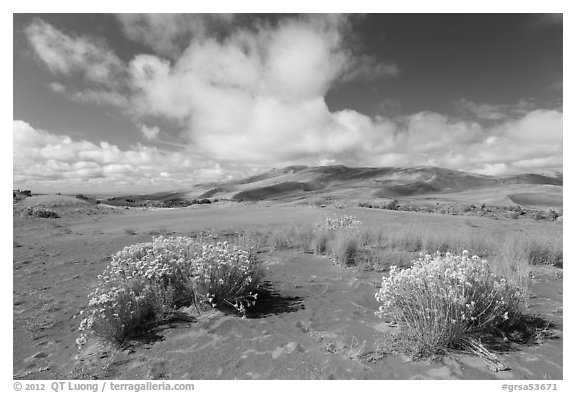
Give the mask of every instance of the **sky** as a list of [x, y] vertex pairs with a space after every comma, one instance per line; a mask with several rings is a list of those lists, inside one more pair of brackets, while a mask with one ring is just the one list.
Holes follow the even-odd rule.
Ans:
[[40, 192], [144, 192], [184, 189], [198, 183], [238, 178], [289, 165], [412, 166], [436, 166], [490, 175], [563, 170], [563, 19], [561, 14], [235, 14], [13, 14], [13, 186]]

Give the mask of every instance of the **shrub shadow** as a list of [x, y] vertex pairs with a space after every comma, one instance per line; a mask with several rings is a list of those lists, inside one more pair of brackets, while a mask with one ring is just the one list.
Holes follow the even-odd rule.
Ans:
[[295, 312], [305, 308], [302, 297], [296, 296], [284, 296], [274, 289], [272, 282], [264, 281], [258, 290], [258, 297], [254, 306], [247, 309], [246, 316], [248, 318], [254, 319], [263, 318], [272, 315], [277, 315], [285, 313]]
[[138, 329], [123, 342], [121, 346], [125, 349], [136, 347], [140, 345], [152, 344], [156, 342], [164, 341], [164, 337], [160, 334], [165, 330], [185, 325], [189, 325], [197, 322], [197, 318], [187, 313], [179, 311], [175, 311], [166, 319], [159, 321], [150, 322]]
[[524, 315], [515, 323], [506, 330], [481, 337], [482, 343], [488, 350], [501, 353], [506, 352], [512, 352], [522, 350], [521, 346], [536, 346], [542, 344], [543, 340], [555, 339], [559, 338], [558, 333], [559, 326], [556, 324], [538, 315]]

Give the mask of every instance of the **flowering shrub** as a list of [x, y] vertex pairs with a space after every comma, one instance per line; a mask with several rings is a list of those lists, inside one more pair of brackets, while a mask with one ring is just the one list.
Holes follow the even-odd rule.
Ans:
[[523, 295], [517, 286], [491, 272], [487, 262], [475, 256], [469, 257], [466, 249], [461, 256], [437, 253], [434, 257], [427, 255], [413, 262], [413, 267], [400, 271], [393, 265], [388, 277], [383, 277], [382, 286], [376, 293], [376, 299], [383, 304], [377, 313], [380, 317], [391, 316], [398, 324], [402, 332], [416, 343], [416, 354], [428, 354], [437, 352], [449, 347], [466, 347], [469, 341], [511, 325], [520, 314], [518, 310]]
[[223, 304], [233, 307], [243, 314], [246, 308], [254, 305], [257, 295], [253, 292], [258, 288], [261, 278], [261, 272], [255, 253], [240, 249], [225, 242], [220, 242], [215, 244], [203, 245], [200, 253], [195, 261], [195, 271], [194, 286], [197, 294], [215, 306]]
[[98, 284], [95, 290], [89, 294], [89, 302], [87, 312], [81, 311], [82, 318], [79, 329], [81, 334], [77, 342], [80, 346], [86, 342], [87, 334], [91, 332], [103, 338], [120, 343], [136, 330], [151, 322], [161, 321], [171, 314], [175, 308], [194, 304], [198, 301], [205, 301], [214, 306], [229, 305], [244, 314], [246, 307], [253, 305], [256, 299], [255, 291], [258, 287], [261, 276], [260, 268], [254, 252], [243, 250], [226, 242], [209, 244], [199, 239], [180, 237], [165, 238], [159, 235], [150, 242], [128, 246], [113, 256], [110, 264], [98, 278]]
[[358, 229], [362, 223], [357, 218], [353, 216], [344, 215], [342, 216], [327, 217], [324, 224], [320, 226], [320, 229], [326, 229], [334, 231], [341, 229]]

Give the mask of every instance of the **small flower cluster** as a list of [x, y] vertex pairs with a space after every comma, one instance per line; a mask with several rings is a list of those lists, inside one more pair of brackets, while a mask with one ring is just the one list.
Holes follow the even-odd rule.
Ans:
[[357, 217], [346, 215], [341, 216], [327, 217], [324, 224], [319, 226], [320, 229], [325, 229], [329, 230], [334, 231], [342, 229], [358, 229], [363, 223], [356, 218]]
[[382, 286], [375, 294], [376, 300], [383, 304], [376, 314], [381, 317], [390, 316], [398, 323], [400, 328], [418, 343], [420, 352], [434, 352], [446, 347], [459, 345], [466, 336], [478, 335], [502, 327], [518, 314], [518, 307], [523, 295], [519, 288], [505, 279], [492, 273], [487, 261], [475, 256], [470, 257], [466, 249], [460, 257], [449, 253], [423, 256], [416, 260], [411, 268], [399, 271], [396, 266], [392, 266], [388, 277], [383, 277]]
[[136, 330], [151, 321], [160, 321], [173, 312], [175, 308], [195, 304], [197, 300], [208, 302], [214, 306], [227, 305], [234, 307], [241, 313], [255, 302], [257, 296], [254, 292], [258, 287], [261, 277], [261, 270], [253, 250], [244, 250], [224, 242], [209, 244], [201, 239], [178, 237], [165, 238], [159, 235], [150, 242], [128, 246], [113, 256], [111, 262], [98, 278], [98, 284], [95, 290], [90, 294], [87, 312], [81, 311], [80, 336], [77, 340], [78, 346], [86, 343], [88, 333], [92, 332], [101, 337], [120, 343]]

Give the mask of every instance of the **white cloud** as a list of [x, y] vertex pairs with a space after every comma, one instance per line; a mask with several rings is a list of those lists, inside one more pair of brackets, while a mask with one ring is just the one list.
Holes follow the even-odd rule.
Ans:
[[[211, 38], [194, 39], [179, 59], [173, 64], [159, 57], [151, 55], [138, 55], [129, 64], [131, 78], [136, 94], [134, 108], [140, 113], [152, 113], [183, 124], [188, 130], [190, 142], [200, 150], [217, 159], [249, 162], [268, 163], [272, 160], [287, 160], [320, 154], [338, 154], [372, 144], [374, 138], [381, 139], [371, 119], [354, 111], [331, 113], [324, 99], [329, 89], [355, 65], [360, 64], [345, 46], [342, 30], [346, 20], [339, 17], [328, 16], [315, 19], [308, 17], [286, 19], [274, 27], [261, 26], [256, 30], [241, 30], [221, 41]], [[365, 63], [377, 73], [395, 73], [388, 64]], [[368, 141], [365, 132], [372, 136]]]
[[[209, 17], [196, 26], [196, 16], [160, 15], [120, 16], [127, 36], [143, 41], [160, 54], [138, 54], [125, 66], [103, 46], [82, 38], [72, 38], [37, 20], [27, 31], [34, 48], [50, 69], [65, 74], [80, 73], [99, 86], [71, 92], [57, 83], [50, 87], [81, 101], [111, 104], [128, 111], [140, 124], [149, 116], [160, 117], [181, 127], [187, 138], [188, 147], [172, 153], [140, 145], [125, 151], [104, 142], [98, 145], [36, 130], [25, 123], [15, 122], [14, 138], [20, 160], [30, 159], [29, 166], [15, 166], [15, 176], [32, 176], [29, 168], [33, 167], [47, 178], [92, 176], [106, 181], [118, 178], [128, 181], [139, 176], [159, 182], [218, 176], [235, 166], [240, 174], [254, 167], [262, 168], [299, 163], [309, 164], [334, 162], [351, 165], [407, 166], [430, 165], [495, 174], [511, 170], [562, 165], [562, 111], [535, 109], [533, 103], [521, 101], [510, 105], [479, 104], [462, 99], [459, 104], [466, 115], [464, 120], [426, 111], [392, 118], [368, 116], [353, 110], [330, 111], [325, 99], [330, 90], [349, 78], [393, 76], [398, 70], [391, 62], [377, 63], [374, 59], [356, 54], [347, 46], [348, 22], [346, 17], [333, 15], [288, 17], [273, 25], [262, 23], [246, 28], [236, 27], [232, 33], [217, 37], [211, 33], [214, 23]], [[121, 75], [124, 92], [102, 85], [103, 75]], [[140, 130], [147, 141], [158, 139], [158, 127], [141, 126]], [[102, 71], [91, 71], [92, 64]]]
[[65, 75], [81, 74], [89, 81], [106, 85], [113, 85], [121, 75], [125, 67], [121, 60], [106, 47], [105, 43], [84, 37], [72, 37], [68, 35], [39, 19], [35, 19], [25, 30], [27, 38], [38, 56], [52, 72]]
[[[170, 188], [190, 186], [199, 182], [207, 181], [223, 175], [223, 170], [219, 164], [204, 158], [198, 158], [185, 151], [170, 152], [138, 144], [125, 151], [104, 141], [98, 144], [86, 141], [72, 140], [69, 136], [55, 134], [35, 128], [23, 121], [13, 121], [13, 162], [14, 186], [22, 188], [37, 188], [57, 192], [63, 187], [76, 190], [88, 189], [93, 191], [95, 187], [129, 191], [141, 189], [141, 187], [152, 184], [159, 187]], [[167, 178], [166, 173], [172, 175]]]
[[550, 145], [562, 147], [563, 133], [563, 114], [555, 110], [533, 110], [520, 119], [509, 121], [496, 127], [496, 133], [508, 136], [511, 140], [519, 145], [527, 144], [531, 146], [543, 148], [543, 146]]
[[495, 176], [502, 175], [509, 171], [509, 168], [507, 164], [503, 163], [497, 163], [493, 164], [486, 164], [482, 165], [482, 167], [472, 171], [475, 173], [486, 175]]
[[151, 141], [155, 140], [159, 137], [160, 129], [156, 126], [149, 127], [145, 125], [140, 125], [139, 129], [143, 135], [146, 140]]
[[486, 164], [507, 164], [507, 169], [522, 168], [526, 170], [558, 167], [562, 167], [563, 145], [563, 114], [556, 110], [535, 110], [528, 113], [519, 119], [509, 120], [503, 123], [484, 130], [485, 138], [477, 143], [470, 144], [466, 150], [468, 165], [472, 170]]
[[66, 92], [66, 87], [60, 83], [56, 82], [52, 82], [48, 84], [48, 86], [53, 92], [61, 94], [65, 94]]

